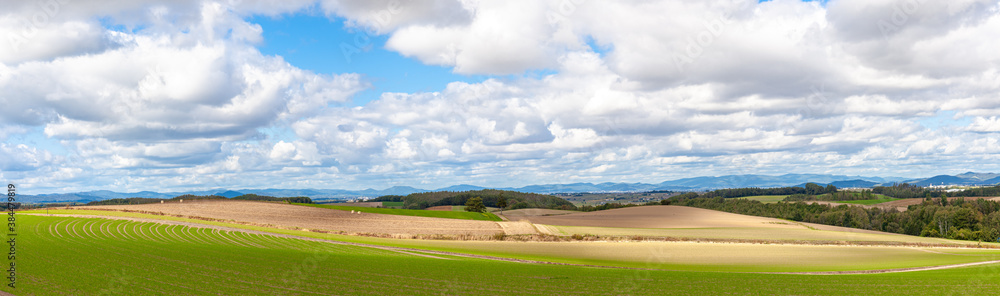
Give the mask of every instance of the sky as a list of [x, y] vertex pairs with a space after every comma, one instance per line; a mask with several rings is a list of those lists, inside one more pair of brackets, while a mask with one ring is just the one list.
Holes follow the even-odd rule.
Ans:
[[233, 0], [0, 1], [0, 179], [17, 185], [23, 194], [110, 190], [121, 192], [275, 188], [357, 189], [408, 186], [431, 189], [460, 184], [499, 187], [582, 182], [657, 182], [695, 176], [802, 173], [918, 177], [967, 172], [1000, 172], [1000, 3], [996, 1], [893, 0], [771, 1], [416, 0], [411, 1], [366, 0], [280, 1]]

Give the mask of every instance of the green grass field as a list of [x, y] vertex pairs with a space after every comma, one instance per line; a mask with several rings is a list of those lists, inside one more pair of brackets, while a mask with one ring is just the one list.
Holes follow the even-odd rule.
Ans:
[[763, 203], [775, 203], [781, 201], [789, 195], [767, 195], [765, 196], [756, 196], [740, 197], [740, 199], [744, 199], [753, 200], [759, 201]]
[[[944, 270], [866, 275], [798, 275], [730, 272], [725, 266], [716, 266], [714, 271], [676, 271], [619, 269], [518, 263], [442, 255], [421, 256], [420, 252], [404, 252], [192, 227], [91, 218], [47, 217], [19, 215], [17, 289], [4, 287], [3, 291], [19, 295], [93, 295], [148, 294], [193, 295], [222, 294], [302, 295], [313, 294], [410, 294], [418, 295], [473, 294], [565, 295], [570, 294], [607, 295], [633, 294], [662, 295], [775, 294], [816, 295], [846, 294], [891, 295], [991, 294], [1000, 289], [1000, 265], [995, 264]], [[768, 245], [759, 245], [760, 250], [745, 251], [772, 253], [773, 257], [782, 256], [783, 250], [767, 251]], [[640, 265], [655, 268], [659, 259], [651, 258]], [[963, 254], [982, 255], [976, 250], [968, 250]], [[726, 250], [705, 249], [700, 252], [722, 252]], [[831, 251], [816, 249], [817, 254]], [[812, 263], [788, 261], [803, 265]]]
[[399, 215], [442, 218], [491, 221], [503, 221], [498, 217], [491, 213], [483, 213], [448, 211], [435, 211], [421, 210], [399, 209], [378, 208], [360, 207], [341, 206], [325, 204], [305, 204], [297, 203], [294, 205], [306, 206], [339, 210], [349, 211], [353, 210], [368, 213]]
[[876, 194], [877, 199], [864, 200], [842, 201], [834, 201], [840, 203], [855, 204], [866, 205], [873, 205], [891, 201], [900, 200], [900, 199], [887, 196], [879, 194]]

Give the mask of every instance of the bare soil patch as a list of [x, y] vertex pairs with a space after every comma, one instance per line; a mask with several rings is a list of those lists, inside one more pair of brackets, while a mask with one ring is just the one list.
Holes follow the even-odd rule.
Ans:
[[518, 221], [516, 222], [497, 222], [503, 230], [505, 234], [510, 235], [537, 234], [539, 234], [535, 227], [528, 221]]
[[443, 206], [439, 206], [429, 207], [424, 210], [437, 211], [451, 211], [453, 210], [453, 206], [449, 205], [445, 205]]
[[722, 227], [753, 227], [807, 229], [807, 227], [797, 223], [779, 219], [742, 215], [704, 209], [679, 206], [641, 206], [592, 212], [567, 214], [554, 216], [526, 216], [524, 219], [536, 224], [571, 226], [647, 228], [699, 228]]
[[193, 201], [193, 202], [135, 205], [124, 205], [80, 207], [74, 209], [91, 210], [111, 210], [153, 213], [186, 217], [200, 217], [226, 221], [249, 223], [262, 226], [273, 226], [354, 234], [430, 234], [453, 235], [467, 234], [476, 235], [491, 235], [503, 231], [496, 222], [393, 215], [366, 213], [352, 213], [347, 211], [274, 203], [246, 201]]

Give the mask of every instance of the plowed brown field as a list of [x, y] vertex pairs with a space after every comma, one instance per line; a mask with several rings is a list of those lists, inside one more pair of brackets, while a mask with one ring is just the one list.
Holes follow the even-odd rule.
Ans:
[[504, 231], [496, 222], [392, 215], [365, 213], [352, 213], [348, 211], [318, 208], [277, 203], [245, 201], [186, 201], [182, 203], [175, 202], [160, 204], [98, 206], [76, 207], [76, 209], [96, 210], [101, 209], [157, 212], [172, 215], [192, 216], [280, 226], [331, 231], [342, 231], [350, 233], [399, 234], [490, 235]]
[[531, 209], [526, 209], [510, 210], [504, 211], [502, 215], [506, 217], [508, 220], [513, 221], [527, 220], [528, 217], [548, 216], [561, 215], [576, 213], [581, 213], [576, 211], [557, 210], [547, 209], [543, 209], [529, 208]]

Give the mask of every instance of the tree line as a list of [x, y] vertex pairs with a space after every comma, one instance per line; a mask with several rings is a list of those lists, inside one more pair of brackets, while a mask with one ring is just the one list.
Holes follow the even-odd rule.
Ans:
[[[203, 196], [186, 194], [168, 199], [132, 197], [130, 198], [118, 198], [89, 202], [85, 205], [89, 206], [98, 205], [133, 205], [158, 203], [168, 201], [191, 200], [220, 200], [228, 198], [216, 195], [209, 195]], [[268, 201], [279, 201], [293, 203], [313, 203], [310, 197], [277, 197], [252, 194], [245, 194], [243, 195], [234, 197], [228, 199], [235, 200]]]
[[370, 201], [404, 201], [403, 207], [409, 209], [423, 209], [434, 206], [453, 205], [465, 205], [471, 199], [477, 197], [481, 199], [484, 206], [491, 207], [498, 207], [502, 198], [507, 205], [506, 209], [540, 208], [576, 210], [576, 208], [571, 202], [555, 196], [493, 189], [486, 189], [482, 190], [466, 191], [461, 192], [445, 191], [415, 193], [404, 196], [394, 195], [381, 196]]
[[983, 199], [978, 199], [967, 201], [962, 198], [950, 201], [945, 197], [935, 198], [925, 198], [921, 204], [909, 206], [908, 210], [900, 212], [895, 209], [867, 208], [844, 205], [835, 206], [797, 202], [782, 202], [766, 204], [758, 201], [742, 199], [725, 199], [721, 197], [692, 197], [671, 200], [673, 204], [741, 214], [777, 218], [790, 220], [919, 236], [965, 240], [998, 241], [1000, 237], [1000, 202]]
[[808, 183], [801, 187], [788, 187], [766, 188], [748, 187], [750, 188], [735, 188], [714, 190], [701, 195], [704, 197], [713, 197], [732, 198], [752, 196], [771, 195], [790, 195], [797, 194], [816, 195], [837, 192], [837, 188], [831, 184], [824, 187], [814, 183]]
[[840, 191], [819, 195], [796, 194], [790, 195], [784, 198], [783, 201], [843, 201], [866, 200], [879, 199], [871, 190], [862, 190], [858, 192]]
[[873, 193], [886, 195], [891, 197], [900, 198], [938, 198], [943, 196], [960, 197], [979, 197], [1000, 196], [1000, 185], [988, 187], [971, 188], [959, 191], [951, 192], [926, 188], [916, 185], [905, 183], [901, 183], [888, 186], [877, 186], [872, 189]]

